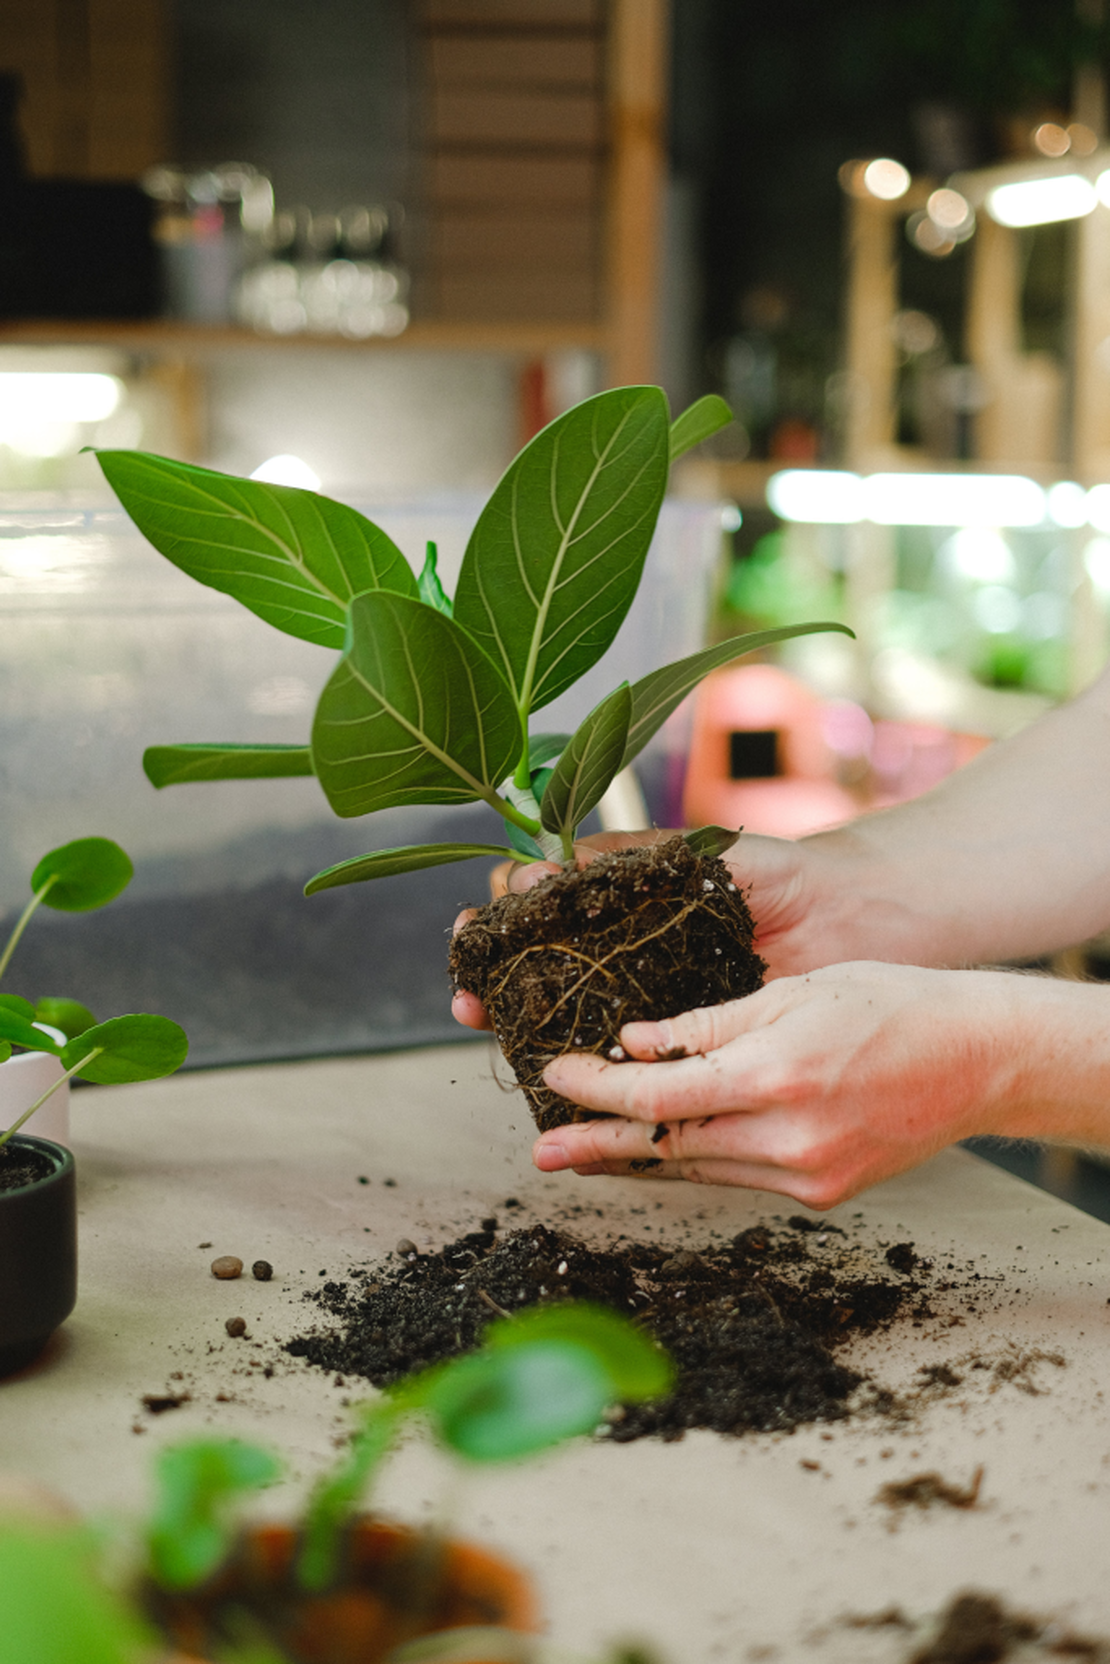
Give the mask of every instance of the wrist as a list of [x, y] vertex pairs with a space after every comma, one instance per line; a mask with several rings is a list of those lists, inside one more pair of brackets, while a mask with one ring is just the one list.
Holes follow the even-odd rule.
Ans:
[[994, 1080], [979, 1118], [978, 1132], [1002, 1136], [1060, 1141], [1110, 1148], [1110, 988], [1044, 976], [997, 972], [976, 974], [996, 985], [995, 1013], [985, 1010], [981, 1016], [993, 1026]]

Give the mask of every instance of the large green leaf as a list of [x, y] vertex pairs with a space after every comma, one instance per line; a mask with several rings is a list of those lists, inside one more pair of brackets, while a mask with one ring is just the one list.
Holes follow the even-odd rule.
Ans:
[[384, 849], [345, 860], [319, 872], [306, 884], [304, 894], [310, 895], [329, 888], [405, 873], [482, 856], [503, 859], [513, 857], [512, 849], [502, 846], [440, 843]]
[[93, 1533], [84, 1527], [47, 1523], [32, 1516], [24, 1520], [14, 1515], [0, 1521], [0, 1657], [12, 1664], [138, 1664], [139, 1659], [165, 1656], [164, 1648], [140, 1614], [139, 1607], [107, 1583], [99, 1573]]
[[590, 1349], [567, 1340], [537, 1338], [529, 1344], [495, 1352], [487, 1349], [458, 1359], [430, 1381], [423, 1400], [439, 1435], [451, 1449], [475, 1462], [505, 1461], [545, 1449], [569, 1437], [592, 1430], [614, 1397], [609, 1371]]
[[47, 906], [64, 911], [86, 911], [101, 907], [121, 893], [133, 875], [133, 867], [129, 857], [115, 841], [100, 837], [91, 837], [74, 841], [51, 851], [38, 863], [31, 877], [31, 888], [36, 894], [43, 890], [42, 900]]
[[143, 768], [150, 782], [158, 788], [181, 783], [235, 779], [251, 779], [307, 776], [313, 773], [310, 747], [278, 744], [196, 743], [183, 744], [149, 747], [143, 753]]
[[187, 1037], [179, 1025], [161, 1015], [141, 1013], [120, 1016], [95, 1025], [69, 1041], [60, 1054], [65, 1071], [74, 1071], [80, 1078], [101, 1084], [116, 1084], [161, 1078], [173, 1072], [184, 1062], [188, 1049]]
[[142, 452], [98, 451], [102, 471], [137, 527], [158, 550], [192, 578], [231, 595], [263, 620], [294, 636], [338, 650], [343, 645], [346, 608], [355, 594], [380, 589], [416, 597], [417, 582], [404, 556], [383, 531], [354, 510], [311, 491], [232, 476]]
[[95, 1026], [97, 1020], [91, 1011], [81, 1003], [65, 997], [45, 996], [38, 1000], [34, 1009], [35, 1021], [49, 1025], [63, 1032], [69, 1040]]
[[455, 596], [454, 615], [500, 665], [523, 714], [547, 704], [591, 667], [611, 644], [635, 594], [664, 493], [668, 469], [668, 415], [665, 397], [657, 387], [625, 387], [603, 393], [575, 407], [543, 430], [512, 463], [481, 514], [467, 547]]
[[234, 1524], [230, 1510], [239, 1495], [271, 1484], [281, 1474], [281, 1462], [267, 1449], [230, 1438], [200, 1438], [162, 1450], [154, 1463], [158, 1496], [149, 1530], [150, 1567], [157, 1583], [172, 1590], [197, 1586], [216, 1569], [233, 1543]]
[[628, 1319], [611, 1310], [586, 1302], [575, 1301], [532, 1307], [514, 1314], [510, 1319], [491, 1324], [484, 1333], [483, 1346], [495, 1351], [540, 1341], [567, 1341], [588, 1348], [605, 1368], [610, 1380], [610, 1399], [637, 1401], [662, 1395], [673, 1385], [674, 1369], [668, 1355]]
[[846, 626], [833, 622], [816, 622], [761, 631], [735, 637], [682, 659], [649, 674], [632, 685], [632, 716], [621, 766], [627, 766], [639, 753], [685, 696], [709, 673], [746, 654], [777, 642], [812, 633], [834, 631], [855, 636]]
[[0, 1039], [34, 1050], [60, 1055], [61, 1049], [52, 1037], [11, 1006], [5, 1003], [0, 1005]]
[[725, 400], [718, 395], [710, 394], [698, 400], [684, 411], [671, 425], [669, 444], [670, 457], [672, 461], [726, 426], [733, 420], [733, 412]]
[[381, 591], [357, 597], [349, 611], [349, 645], [319, 700], [313, 727], [312, 752], [316, 773], [334, 811], [344, 818], [395, 805], [494, 801], [497, 785], [511, 772], [521, 749], [522, 733], [510, 691], [495, 665], [459, 624], [420, 602]]
[[541, 820], [545, 830], [572, 837], [575, 830], [601, 799], [621, 765], [632, 712], [632, 698], [628, 683], [623, 683], [590, 713], [571, 738], [551, 773], [541, 804]]

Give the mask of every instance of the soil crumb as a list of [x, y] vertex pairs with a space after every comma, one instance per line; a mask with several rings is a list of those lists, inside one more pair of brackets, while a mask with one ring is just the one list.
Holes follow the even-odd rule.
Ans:
[[553, 1058], [573, 1050], [610, 1055], [625, 1022], [666, 1017], [747, 995], [761, 987], [766, 966], [753, 947], [753, 919], [729, 868], [720, 859], [696, 856], [680, 836], [660, 844], [601, 856], [582, 869], [557, 873], [524, 893], [512, 894], [485, 905], [451, 943], [449, 963], [454, 986], [481, 997], [541, 1131], [585, 1117], [587, 1112], [545, 1087], [542, 1071]]
[[985, 1468], [978, 1466], [966, 1488], [948, 1482], [935, 1472], [921, 1473], [903, 1481], [890, 1482], [882, 1486], [876, 1496], [876, 1501], [892, 1509], [898, 1510], [913, 1507], [924, 1510], [939, 1504], [962, 1510], [973, 1508], [979, 1499]]
[[436, 1252], [408, 1254], [350, 1272], [348, 1281], [329, 1281], [304, 1295], [338, 1323], [287, 1341], [284, 1350], [325, 1370], [387, 1386], [410, 1372], [479, 1345], [484, 1329], [501, 1312], [571, 1299], [592, 1301], [631, 1316], [669, 1352], [679, 1370], [676, 1392], [657, 1403], [617, 1407], [606, 1435], [619, 1443], [654, 1434], [672, 1440], [692, 1427], [728, 1434], [792, 1429], [806, 1423], [844, 1419], [852, 1408], [893, 1408], [894, 1398], [834, 1355], [849, 1338], [886, 1328], [901, 1316], [928, 1317], [928, 1262], [918, 1260], [916, 1273], [892, 1272], [879, 1251], [847, 1242], [840, 1231], [801, 1219], [774, 1227], [761, 1225], [699, 1248], [635, 1241], [593, 1247], [567, 1231], [538, 1224], [498, 1237], [497, 1220], [491, 1219]]
[[1110, 1644], [1106, 1640], [1078, 1635], [1056, 1622], [1043, 1620], [1009, 1610], [997, 1596], [972, 1591], [956, 1595], [938, 1620], [932, 1638], [909, 1654], [905, 1664], [991, 1664], [1008, 1659], [1067, 1658], [1105, 1664], [1110, 1660]]

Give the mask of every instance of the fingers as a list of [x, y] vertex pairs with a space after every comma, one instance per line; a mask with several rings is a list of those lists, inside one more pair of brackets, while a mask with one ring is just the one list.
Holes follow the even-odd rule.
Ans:
[[653, 1062], [633, 1061], [612, 1063], [592, 1055], [568, 1054], [554, 1059], [544, 1071], [544, 1081], [552, 1090], [584, 1108], [647, 1123], [703, 1117], [714, 1113], [761, 1108], [766, 1094], [749, 1091], [733, 1059], [726, 1061], [718, 1051], [660, 1062], [658, 1052], [652, 1051]]
[[462, 1025], [479, 1031], [491, 1031], [493, 1026], [483, 1005], [476, 995], [460, 990], [453, 996], [451, 1009], [453, 1018]]
[[765, 1021], [765, 1002], [750, 1003], [756, 996], [749, 996], [744, 1000], [734, 1000], [721, 1005], [693, 1010], [668, 1019], [627, 1023], [621, 1028], [620, 1044], [630, 1056], [647, 1061], [658, 1061], [711, 1052]]

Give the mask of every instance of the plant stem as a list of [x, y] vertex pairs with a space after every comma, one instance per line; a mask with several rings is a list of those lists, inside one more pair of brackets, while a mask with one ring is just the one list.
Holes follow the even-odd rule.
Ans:
[[521, 754], [514, 777], [514, 784], [518, 789], [525, 790], [530, 788], [531, 781], [530, 758], [530, 745], [526, 718], [522, 718], [523, 745]]
[[31, 917], [57, 879], [57, 874], [50, 876], [40, 890], [34, 893], [16, 924], [0, 957], [0, 979], [5, 972], [18, 942]]
[[530, 835], [534, 837], [542, 830], [541, 823], [524, 815], [505, 799], [495, 795], [489, 801], [505, 819]]
[[46, 1101], [52, 1094], [75, 1074], [106, 1049], [102, 1046], [95, 1048], [51, 1085], [0, 1137], [0, 1149], [4, 1146], [7, 1142]]
[[564, 829], [559, 833], [565, 862], [572, 867], [575, 863], [575, 852], [573, 831]]

